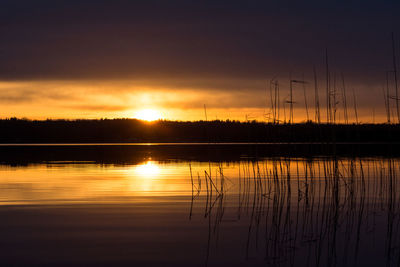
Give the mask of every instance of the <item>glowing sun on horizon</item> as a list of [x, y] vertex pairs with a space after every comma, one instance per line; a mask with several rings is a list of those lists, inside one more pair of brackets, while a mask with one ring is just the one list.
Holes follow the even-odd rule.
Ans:
[[149, 121], [153, 121], [161, 119], [162, 117], [160, 112], [156, 110], [152, 109], [145, 109], [137, 111], [134, 117], [137, 119], [142, 120]]

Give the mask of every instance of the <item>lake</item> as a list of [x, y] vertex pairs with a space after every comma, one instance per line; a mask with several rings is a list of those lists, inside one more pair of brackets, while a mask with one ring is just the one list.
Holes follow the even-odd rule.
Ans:
[[308, 144], [92, 144], [68, 144], [64, 145], [0, 145], [0, 249], [0, 264], [5, 265], [53, 265], [221, 266], [397, 266], [400, 262], [400, 158], [396, 147], [377, 144], [354, 145], [350, 144], [326, 145]]

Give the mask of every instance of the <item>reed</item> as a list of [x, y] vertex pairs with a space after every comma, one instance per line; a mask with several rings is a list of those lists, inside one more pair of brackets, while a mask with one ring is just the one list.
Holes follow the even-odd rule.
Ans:
[[[211, 248], [211, 240], [217, 242], [226, 212], [225, 199], [232, 197], [237, 200], [236, 215], [237, 221], [247, 221], [244, 255], [245, 259], [253, 261], [261, 253], [266, 264], [274, 266], [358, 266], [364, 263], [365, 246], [369, 244], [368, 238], [372, 235], [376, 236], [378, 242], [384, 241], [384, 245], [377, 248], [385, 251], [384, 256], [387, 266], [394, 266], [400, 264], [400, 251], [396, 245], [400, 240], [400, 194], [396, 193], [399, 186], [398, 175], [400, 171], [398, 159], [381, 160], [365, 158], [345, 158], [329, 157], [327, 158], [272, 158], [264, 160], [254, 160], [242, 161], [237, 164], [239, 186], [232, 179], [225, 176], [222, 163], [213, 166], [220, 182], [216, 182], [217, 177], [208, 176], [212, 171], [208, 170], [204, 178], [214, 189], [225, 194], [217, 194], [209, 207], [207, 223], [210, 222], [207, 256], [207, 262], [211, 253], [216, 253]], [[227, 179], [232, 183], [233, 193], [226, 186]], [[379, 230], [386, 227], [386, 236], [381, 236]], [[380, 218], [386, 214], [386, 225]]]

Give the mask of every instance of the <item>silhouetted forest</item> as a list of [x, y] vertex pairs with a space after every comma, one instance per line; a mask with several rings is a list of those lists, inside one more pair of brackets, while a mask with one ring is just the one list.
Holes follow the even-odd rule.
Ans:
[[272, 124], [253, 121], [249, 122], [229, 121], [201, 121], [191, 122], [169, 121], [160, 120], [151, 123], [134, 119], [71, 120], [51, 120], [37, 121], [11, 118], [0, 120], [0, 143], [82, 143], [127, 142], [245, 142], [319, 142], [323, 143], [358, 142], [375, 142], [392, 143], [400, 141], [400, 125], [394, 124], [316, 124], [312, 123], [292, 124]]

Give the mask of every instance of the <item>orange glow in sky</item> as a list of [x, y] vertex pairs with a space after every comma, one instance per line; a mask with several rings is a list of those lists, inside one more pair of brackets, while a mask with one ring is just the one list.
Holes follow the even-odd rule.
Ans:
[[[160, 119], [171, 120], [205, 120], [204, 105], [206, 103], [208, 119], [233, 120], [250, 120], [267, 121], [271, 113], [271, 105], [265, 90], [257, 91], [256, 88], [263, 88], [264, 84], [260, 81], [236, 80], [235, 85], [239, 90], [213, 89], [194, 81], [192, 86], [183, 86], [174, 81], [162, 85], [149, 81], [135, 81], [131, 80], [117, 81], [68, 81], [55, 80], [51, 81], [0, 81], [0, 119], [13, 117], [33, 119], [88, 119], [111, 118], [135, 118], [147, 121], [155, 121]], [[358, 116], [360, 122], [385, 122], [385, 106], [383, 102], [375, 104], [367, 99], [382, 99], [382, 91], [369, 89], [368, 98], [357, 99]], [[307, 120], [303, 91], [297, 90], [294, 119], [297, 122], [303, 122]], [[282, 92], [279, 121], [285, 121], [289, 107], [284, 102], [288, 95], [283, 90], [288, 87], [282, 86]], [[314, 119], [314, 108], [312, 88], [308, 88], [308, 107], [311, 119]], [[343, 122], [343, 106], [339, 104], [336, 111], [337, 122]], [[349, 121], [354, 121], [356, 117], [349, 106]], [[230, 83], [220, 85], [224, 88], [234, 86]], [[396, 109], [392, 100], [391, 111]], [[321, 111], [323, 115], [326, 107], [322, 106]], [[359, 92], [357, 97], [366, 95]], [[217, 79], [214, 84], [222, 84]], [[323, 96], [319, 96], [322, 102]]]

